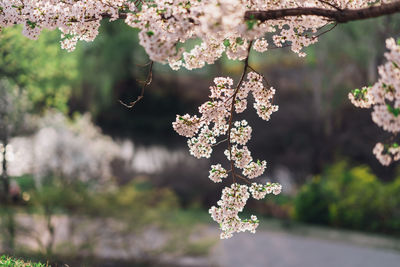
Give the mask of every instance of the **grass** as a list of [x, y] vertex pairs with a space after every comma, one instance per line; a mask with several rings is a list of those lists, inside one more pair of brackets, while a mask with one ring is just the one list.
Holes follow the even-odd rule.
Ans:
[[17, 259], [4, 255], [3, 254], [0, 258], [0, 267], [51, 267], [47, 264], [43, 264], [39, 262], [35, 263], [31, 262], [27, 262], [23, 260], [19, 259]]

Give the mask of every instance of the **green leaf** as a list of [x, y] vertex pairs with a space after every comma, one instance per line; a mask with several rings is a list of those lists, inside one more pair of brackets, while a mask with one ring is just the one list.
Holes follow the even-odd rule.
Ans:
[[244, 44], [244, 40], [240, 37], [237, 37], [236, 39], [236, 43], [240, 45], [243, 45]]
[[33, 22], [29, 20], [27, 20], [26, 23], [31, 29], [34, 29], [36, 27], [37, 23], [35, 22]]
[[254, 26], [257, 22], [257, 20], [253, 19], [249, 19], [251, 20], [246, 20], [247, 29], [250, 30], [251, 30], [255, 27]]
[[386, 104], [388, 111], [394, 115], [395, 117], [399, 117], [398, 116], [400, 113], [400, 108], [395, 108], [388, 104]]
[[229, 47], [231, 45], [229, 39], [225, 39], [223, 42], [223, 43], [225, 47]]

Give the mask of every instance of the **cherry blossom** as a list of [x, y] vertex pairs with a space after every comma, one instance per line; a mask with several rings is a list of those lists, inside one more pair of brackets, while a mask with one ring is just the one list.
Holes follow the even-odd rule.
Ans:
[[250, 231], [254, 234], [259, 223], [256, 216], [252, 215], [250, 219], [243, 220], [239, 218], [238, 213], [242, 211], [250, 195], [248, 191], [248, 186], [234, 183], [230, 187], [226, 187], [223, 189], [221, 199], [217, 203], [218, 207], [214, 206], [210, 208], [209, 212], [214, 221], [215, 221], [219, 224], [222, 231], [221, 236], [220, 234], [221, 239], [224, 239], [232, 237], [233, 233], [238, 232]]
[[[268, 193], [279, 194], [282, 188], [278, 183], [261, 185], [254, 183], [250, 186], [238, 184], [235, 179], [246, 181], [262, 176], [266, 168], [266, 161], [258, 161], [254, 162], [247, 144], [251, 140], [252, 129], [246, 120], [233, 121], [234, 113], [239, 113], [246, 109], [246, 105], [241, 109], [237, 108], [237, 100], [246, 101], [251, 91], [256, 103], [261, 103], [268, 106], [273, 106], [271, 102], [275, 93], [273, 87], [267, 88], [264, 84], [264, 78], [255, 72], [249, 72], [234, 89], [233, 79], [229, 77], [214, 77], [214, 85], [210, 86], [210, 100], [202, 104], [199, 108], [200, 117], [188, 115], [178, 116], [173, 124], [174, 130], [180, 135], [189, 137], [188, 144], [190, 153], [197, 158], [210, 158], [213, 151], [213, 146], [223, 142], [228, 142], [228, 146], [224, 153], [230, 163], [230, 170], [225, 169], [220, 163], [211, 166], [209, 177], [213, 182], [218, 183], [228, 178], [231, 172], [233, 179], [232, 187], [226, 187], [222, 192], [221, 200], [217, 203], [218, 207], [214, 206], [210, 210], [211, 217], [221, 226], [221, 239], [229, 238], [236, 232], [249, 231], [254, 233], [259, 223], [255, 216], [244, 220], [239, 218], [238, 213], [242, 211], [250, 194], [256, 199], [263, 199]], [[238, 174], [236, 169], [240, 169], [243, 176]], [[261, 114], [260, 118], [265, 118], [265, 114]], [[218, 141], [225, 136], [226, 138]], [[271, 111], [268, 116], [272, 115]]]
[[[126, 24], [131, 27], [139, 29], [139, 42], [145, 49], [151, 60], [169, 64], [174, 70], [183, 67], [189, 69], [200, 68], [206, 64], [212, 64], [225, 53], [231, 59], [242, 60], [246, 58], [248, 45], [254, 40], [254, 49], [259, 52], [266, 52], [269, 44], [266, 34], [272, 37], [274, 46], [281, 46], [290, 44], [292, 50], [300, 56], [305, 56], [304, 48], [318, 41], [317, 30], [331, 23], [327, 18], [315, 16], [299, 16], [265, 21], [245, 20], [245, 15], [247, 11], [313, 7], [328, 9], [351, 9], [368, 7], [373, 0], [356, 1], [342, 0], [318, 1], [313, 0], [291, 1], [206, 0], [202, 1], [176, 0], [136, 1], [123, 0], [0, 0], [0, 27], [9, 27], [15, 24], [23, 24], [23, 35], [35, 40], [43, 29], [59, 29], [61, 33], [61, 47], [69, 51], [74, 50], [78, 41], [93, 41], [98, 34], [101, 20], [106, 19], [113, 20], [124, 19]], [[200, 39], [201, 43], [190, 49], [186, 50], [179, 45], [193, 39]]]
[[228, 177], [228, 173], [227, 172], [221, 165], [222, 164], [218, 164], [216, 165], [212, 165], [211, 168], [209, 177], [212, 181], [216, 183], [221, 182], [223, 178], [227, 178]]
[[[386, 62], [382, 65], [378, 67], [379, 79], [374, 85], [360, 89], [356, 89], [349, 93], [349, 98], [354, 105], [361, 108], [372, 108], [372, 112], [371, 114], [373, 122], [389, 133], [393, 134], [393, 139], [400, 131], [400, 57], [400, 45], [397, 44], [393, 38], [386, 39], [386, 45], [390, 52], [385, 53]], [[383, 143], [377, 143], [373, 150], [373, 153], [377, 158], [381, 164], [386, 166], [394, 161], [398, 161], [400, 157], [398, 145], [391, 140]]]
[[243, 175], [251, 179], [261, 176], [264, 172], [266, 168], [266, 161], [259, 161], [259, 160], [256, 162], [251, 162], [244, 167], [243, 170]]
[[181, 135], [187, 137], [193, 137], [198, 131], [201, 125], [201, 123], [198, 117], [196, 116], [190, 117], [189, 113], [184, 115], [184, 116], [177, 115], [176, 117], [176, 121], [173, 123], [173, 127], [176, 132]]
[[[37, 39], [43, 29], [61, 30], [61, 48], [72, 52], [79, 41], [93, 41], [98, 35], [102, 19], [114, 20], [121, 19], [129, 26], [138, 30], [139, 42], [145, 50], [151, 61], [167, 64], [174, 70], [185, 68], [189, 70], [203, 67], [207, 64], [212, 64], [225, 55], [230, 59], [244, 61], [245, 65], [241, 78], [235, 87], [231, 77], [216, 77], [210, 89], [209, 99], [199, 107], [199, 115], [177, 115], [172, 127], [180, 135], [186, 137], [190, 154], [197, 158], [211, 158], [214, 146], [227, 142], [227, 148], [224, 153], [231, 169], [224, 169], [221, 164], [212, 165], [209, 177], [213, 182], [220, 182], [232, 175], [232, 186], [223, 188], [221, 200], [210, 209], [211, 216], [222, 228], [221, 238], [230, 238], [235, 232], [249, 231], [254, 233], [259, 223], [255, 215], [242, 221], [237, 214], [242, 211], [250, 195], [257, 199], [262, 199], [268, 194], [280, 194], [282, 186], [275, 183], [263, 185], [248, 181], [264, 174], [266, 167], [266, 161], [254, 161], [249, 150], [252, 129], [246, 120], [234, 121], [234, 115], [245, 111], [250, 101], [248, 97], [251, 93], [255, 100], [251, 105], [262, 120], [269, 121], [273, 113], [278, 111], [278, 106], [273, 103], [275, 89], [269, 85], [264, 77], [252, 69], [248, 63], [251, 49], [264, 54], [270, 49], [278, 47], [288, 47], [300, 56], [306, 56], [304, 48], [317, 42], [325, 27], [335, 28], [335, 23], [349, 21], [322, 15], [308, 14], [277, 16], [267, 19], [255, 19], [254, 12], [262, 11], [269, 12], [298, 9], [309, 10], [314, 8], [331, 12], [338, 12], [342, 17], [347, 12], [357, 8], [367, 10], [397, 2], [388, 0], [382, 3], [371, 0], [305, 0], [299, 1], [251, 0], [157, 0], [153, 1], [111, 0], [0, 0], [0, 29], [18, 24], [23, 26], [22, 33], [29, 38]], [[351, 102], [359, 108], [372, 108], [372, 119], [378, 125], [395, 136], [400, 130], [400, 48], [393, 39], [387, 39], [387, 45], [389, 52], [385, 54], [387, 62], [378, 68], [380, 77], [377, 83], [372, 86], [354, 90], [348, 95]], [[400, 147], [392, 140], [386, 144], [378, 143], [372, 151], [384, 166], [400, 159]], [[199, 42], [194, 47], [183, 44], [194, 40]], [[250, 187], [237, 183], [239, 179], [252, 185]], [[363, 13], [357, 10], [358, 15]]]

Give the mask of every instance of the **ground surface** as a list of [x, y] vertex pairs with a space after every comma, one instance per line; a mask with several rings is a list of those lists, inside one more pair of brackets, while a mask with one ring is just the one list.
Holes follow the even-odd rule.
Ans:
[[[193, 238], [198, 239], [216, 240], [208, 255], [203, 254], [195, 256], [177, 256], [173, 254], [160, 259], [156, 265], [150, 264], [140, 266], [207, 267], [219, 266], [224, 267], [400, 267], [400, 239], [368, 233], [340, 230], [296, 223], [283, 223], [277, 220], [265, 219], [261, 222], [256, 234], [244, 233], [235, 234], [233, 238], [226, 240], [218, 240], [220, 232], [216, 224], [202, 224]], [[117, 260], [127, 261], [135, 259], [143, 260], [143, 252], [151, 248], [155, 249], [165, 242], [162, 233], [151, 228], [146, 233], [138, 236], [134, 233], [119, 233], [120, 224], [114, 220], [92, 220], [87, 218], [60, 216], [54, 216], [52, 222], [55, 227], [55, 247], [76, 244], [77, 251], [90, 253], [105, 264], [100, 266], [123, 266], [113, 262]], [[20, 228], [26, 230], [17, 232], [17, 243], [21, 246], [36, 250], [43, 250], [43, 247], [38, 244], [37, 240], [41, 240], [40, 244], [47, 244], [49, 237], [44, 218], [38, 215], [18, 214], [16, 218]], [[90, 245], [90, 251], [80, 249], [86, 244]], [[124, 266], [137, 266], [132, 263]], [[0, 234], [0, 252], [2, 237]], [[77, 266], [71, 263], [70, 267]]]
[[223, 267], [259, 267], [331, 267], [400, 267], [400, 252], [395, 250], [369, 247], [367, 247], [341, 241], [327, 240], [299, 235], [288, 232], [271, 232], [263, 230], [258, 232], [256, 235], [242, 234], [237, 235], [230, 239], [219, 243], [213, 252], [212, 257], [215, 265]]

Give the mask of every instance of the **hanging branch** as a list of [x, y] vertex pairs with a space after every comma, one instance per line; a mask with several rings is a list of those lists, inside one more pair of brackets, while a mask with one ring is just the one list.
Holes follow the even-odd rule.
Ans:
[[247, 70], [249, 66], [249, 61], [250, 53], [252, 45], [252, 40], [249, 44], [248, 50], [247, 52], [247, 56], [244, 62], [244, 65], [241, 77], [232, 96], [232, 100], [231, 104], [230, 115], [228, 124], [229, 124], [227, 132], [227, 135], [228, 149], [230, 157], [230, 162], [233, 180], [235, 183], [235, 177], [234, 162], [232, 158], [232, 154], [231, 133], [233, 121], [233, 120], [236, 96], [239, 91], [242, 84], [244, 80]]
[[153, 61], [151, 61], [149, 65], [150, 65], [149, 70], [147, 77], [145, 81], [143, 81], [143, 85], [141, 90], [141, 94], [138, 96], [136, 100], [127, 104], [128, 103], [125, 103], [121, 100], [118, 101], [123, 105], [128, 108], [133, 108], [135, 104], [141, 100], [144, 96], [144, 92], [146, 87], [151, 84], [153, 76]]

